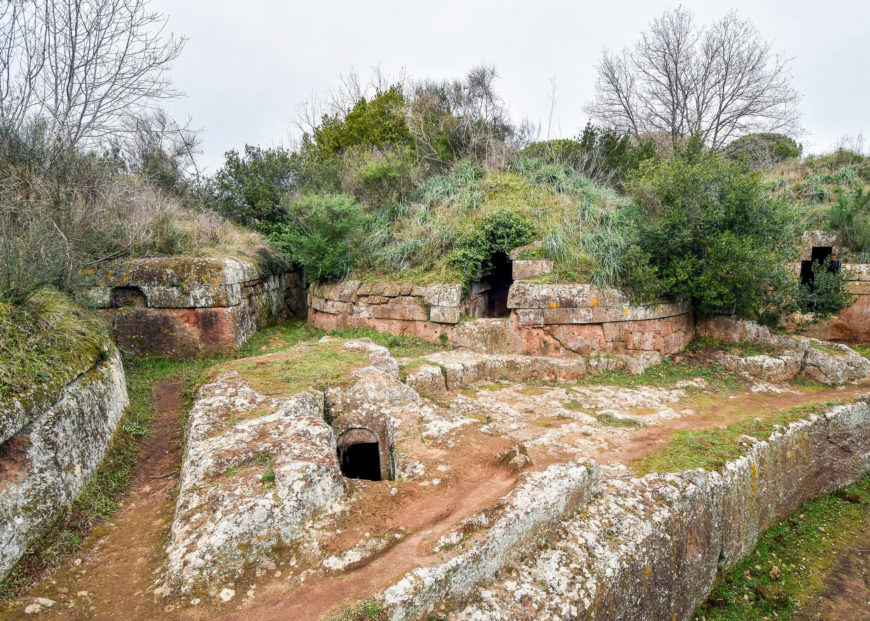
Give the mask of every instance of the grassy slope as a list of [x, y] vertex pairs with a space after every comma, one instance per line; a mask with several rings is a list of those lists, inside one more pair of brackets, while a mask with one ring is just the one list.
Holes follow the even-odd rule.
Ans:
[[397, 280], [424, 284], [432, 282], [457, 282], [461, 280], [460, 270], [450, 260], [454, 244], [491, 213], [499, 209], [508, 209], [528, 219], [535, 227], [535, 238], [544, 241], [543, 248], [529, 258], [547, 258], [555, 261], [553, 279], [563, 282], [588, 282], [593, 270], [598, 266], [590, 247], [603, 236], [616, 234], [612, 221], [618, 206], [626, 201], [614, 191], [598, 185], [575, 171], [565, 167], [545, 165], [537, 160], [518, 160], [509, 170], [481, 172], [468, 165], [457, 166], [452, 173], [427, 179], [415, 200], [399, 208], [395, 221], [379, 233], [385, 241], [374, 253], [374, 259], [351, 275], [364, 281]]
[[12, 398], [20, 399], [25, 407], [56, 395], [60, 389], [81, 373], [90, 368], [111, 349], [105, 325], [94, 314], [78, 307], [62, 294], [46, 289], [35, 293], [22, 304], [8, 304], [0, 301], [0, 411], [10, 406]]

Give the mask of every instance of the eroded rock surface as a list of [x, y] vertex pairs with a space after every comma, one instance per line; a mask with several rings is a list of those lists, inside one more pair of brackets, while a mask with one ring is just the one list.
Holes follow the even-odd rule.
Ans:
[[101, 462], [128, 402], [123, 367], [118, 351], [111, 347], [108, 355], [67, 384], [56, 399], [25, 412], [26, 425], [7, 437], [0, 455], [0, 554], [0, 576], [5, 576], [23, 554], [32, 540], [43, 532], [77, 496]]

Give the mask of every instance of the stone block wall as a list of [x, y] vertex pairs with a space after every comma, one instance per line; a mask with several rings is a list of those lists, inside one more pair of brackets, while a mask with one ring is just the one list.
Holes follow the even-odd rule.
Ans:
[[511, 288], [508, 305], [512, 312], [511, 321], [512, 329], [520, 337], [522, 352], [538, 355], [550, 355], [635, 352], [640, 351], [656, 351], [664, 355], [681, 352], [694, 336], [694, 326], [688, 304], [660, 303], [645, 305], [632, 305], [625, 295], [615, 290], [602, 290], [587, 284], [540, 284], [517, 282]]
[[85, 276], [89, 285], [83, 293], [95, 306], [109, 313], [113, 333], [120, 348], [126, 353], [134, 355], [196, 356], [231, 351], [243, 345], [256, 330], [270, 323], [305, 313], [304, 285], [301, 272], [286, 264], [270, 271], [263, 269], [252, 260], [229, 258], [162, 257], [135, 259], [89, 271]]
[[396, 283], [363, 283], [354, 279], [328, 285], [311, 285], [308, 298], [308, 318], [313, 325], [327, 330], [349, 328], [371, 328], [391, 334], [416, 336], [431, 341], [450, 337], [456, 324], [460, 321], [460, 308], [462, 289], [459, 284], [440, 284], [425, 286]]
[[394, 283], [364, 284], [358, 281], [345, 281], [336, 284], [312, 286], [309, 295], [309, 321], [322, 329], [351, 328], [373, 328], [381, 332], [416, 336], [433, 342], [445, 337], [452, 346], [467, 348], [485, 353], [521, 353], [552, 356], [610, 353], [657, 352], [664, 355], [682, 351], [694, 336], [694, 325], [688, 304], [661, 303], [646, 305], [633, 305], [619, 291], [602, 291], [586, 284], [540, 284], [516, 281], [511, 285], [507, 303], [510, 314], [508, 318], [459, 321], [466, 301], [462, 299], [462, 287], [458, 284], [430, 285], [426, 287]]

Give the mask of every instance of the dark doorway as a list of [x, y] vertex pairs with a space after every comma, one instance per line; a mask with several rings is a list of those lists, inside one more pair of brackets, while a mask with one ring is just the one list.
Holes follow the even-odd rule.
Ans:
[[337, 454], [342, 474], [347, 478], [377, 481], [382, 480], [381, 473], [379, 443], [375, 434], [366, 429], [351, 429], [343, 434], [337, 441]]
[[147, 301], [143, 292], [137, 287], [116, 287], [112, 289], [112, 306], [116, 308], [128, 307], [143, 308], [147, 306]]
[[[811, 259], [802, 261], [801, 264], [801, 272], [800, 276], [802, 285], [806, 285], [811, 291], [814, 290], [814, 276], [812, 267], [815, 262], [821, 265], [825, 265], [826, 261], [833, 258], [833, 247], [813, 247], [811, 251]], [[840, 268], [840, 262], [831, 260], [828, 264], [828, 270], [836, 274]]]
[[482, 318], [497, 318], [506, 317], [509, 313], [507, 305], [509, 290], [513, 282], [512, 275], [512, 263], [504, 253], [498, 253], [492, 257], [491, 263], [492, 267], [482, 273], [480, 279], [476, 282], [472, 283], [471, 310], [470, 314], [475, 317]]

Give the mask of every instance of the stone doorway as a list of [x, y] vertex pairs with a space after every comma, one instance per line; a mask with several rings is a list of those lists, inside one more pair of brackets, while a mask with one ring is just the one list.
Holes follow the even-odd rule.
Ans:
[[491, 258], [491, 268], [481, 273], [479, 280], [471, 284], [471, 294], [469, 302], [470, 310], [469, 314], [476, 318], [503, 318], [509, 315], [507, 303], [510, 288], [513, 283], [512, 270], [512, 262], [505, 253], [498, 253]]
[[347, 478], [381, 481], [380, 444], [376, 435], [370, 429], [356, 428], [347, 431], [338, 438], [337, 445], [337, 455], [342, 475]]
[[829, 246], [821, 246], [817, 247], [813, 246], [811, 250], [811, 256], [809, 260], [803, 260], [801, 263], [801, 284], [807, 286], [812, 292], [814, 289], [814, 276], [812, 268], [813, 264], [817, 262], [821, 265], [824, 265], [826, 261], [830, 260], [828, 271], [835, 273], [839, 272], [840, 266], [840, 261], [833, 260], [833, 247]]

